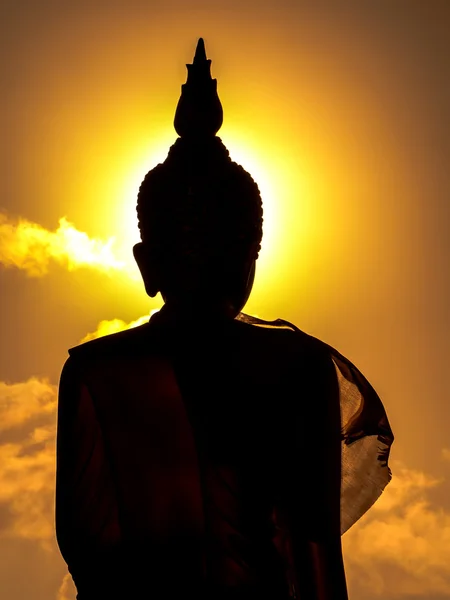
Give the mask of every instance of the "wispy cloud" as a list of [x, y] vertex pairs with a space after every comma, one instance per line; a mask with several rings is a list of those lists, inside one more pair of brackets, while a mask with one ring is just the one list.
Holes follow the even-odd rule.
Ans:
[[450, 462], [450, 449], [446, 448], [443, 448], [441, 452], [442, 459], [446, 461]]
[[433, 506], [427, 493], [441, 484], [442, 480], [430, 476], [425, 473], [394, 464], [394, 478], [380, 499], [361, 521], [343, 537], [343, 542], [349, 577], [354, 587], [366, 598], [380, 596], [388, 593], [393, 596], [411, 595], [429, 598], [433, 594], [450, 595], [450, 512], [440, 507]]
[[153, 309], [150, 313], [130, 322], [126, 322], [121, 319], [104, 320], [99, 323], [95, 331], [87, 334], [81, 341], [82, 343], [101, 337], [121, 331], [137, 327], [148, 322], [151, 315], [155, 314], [160, 309]]
[[56, 408], [56, 387], [44, 379], [30, 378], [28, 381], [19, 383], [11, 384], [0, 381], [0, 431], [20, 426], [31, 421], [36, 417], [41, 417], [44, 415], [53, 415]]
[[0, 429], [2, 433], [2, 442], [0, 446], [0, 504], [5, 510], [0, 529], [0, 538], [10, 537], [23, 538], [36, 541], [48, 550], [51, 546], [54, 535], [53, 514], [55, 468], [55, 449], [57, 388], [44, 380], [33, 378], [26, 382], [11, 384], [0, 382]]
[[125, 269], [125, 263], [117, 258], [114, 248], [115, 239], [112, 237], [105, 241], [97, 238], [90, 238], [87, 233], [78, 230], [64, 217], [60, 218], [58, 228], [54, 231], [50, 231], [37, 224], [21, 218], [12, 219], [4, 213], [0, 213], [0, 264], [6, 267], [14, 267], [25, 271], [31, 277], [41, 277], [47, 273], [52, 262], [65, 266], [69, 270], [86, 267], [106, 272]]
[[56, 600], [75, 600], [76, 596], [76, 590], [72, 578], [68, 572], [64, 577], [61, 584], [56, 597]]

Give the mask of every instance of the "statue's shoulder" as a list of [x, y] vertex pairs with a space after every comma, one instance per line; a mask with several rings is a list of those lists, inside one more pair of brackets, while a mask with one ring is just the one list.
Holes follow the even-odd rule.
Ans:
[[284, 355], [289, 354], [299, 354], [308, 353], [314, 350], [316, 339], [298, 328], [297, 326], [283, 319], [277, 319], [273, 321], [269, 321], [247, 315], [242, 315], [236, 321], [236, 328], [240, 331], [242, 336], [248, 339], [254, 345], [260, 347], [268, 347], [274, 352], [279, 352]]
[[309, 342], [314, 339], [291, 322], [281, 319], [270, 321], [248, 315], [241, 314], [235, 322], [240, 329], [255, 338], [275, 340], [281, 343], [301, 344]]
[[148, 348], [153, 336], [150, 331], [150, 327], [149, 323], [130, 329], [94, 339], [69, 349], [69, 356], [79, 360], [90, 360], [126, 357], [141, 352], [144, 348]]

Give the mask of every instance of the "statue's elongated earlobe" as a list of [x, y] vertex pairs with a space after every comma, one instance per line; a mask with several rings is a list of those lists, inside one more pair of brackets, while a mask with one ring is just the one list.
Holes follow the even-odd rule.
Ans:
[[133, 247], [133, 254], [142, 276], [144, 282], [146, 293], [151, 297], [155, 297], [160, 291], [160, 286], [158, 270], [146, 246], [142, 241]]

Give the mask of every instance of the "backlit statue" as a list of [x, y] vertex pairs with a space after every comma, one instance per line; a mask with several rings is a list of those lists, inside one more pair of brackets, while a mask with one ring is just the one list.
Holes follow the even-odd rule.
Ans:
[[79, 600], [127, 600], [191, 598], [207, 600], [257, 599], [345, 600], [347, 596], [340, 536], [370, 508], [390, 479], [388, 456], [393, 437], [380, 398], [354, 365], [332, 348], [285, 321], [265, 322], [240, 313], [251, 292], [262, 235], [262, 204], [258, 188], [249, 173], [231, 160], [217, 133], [222, 123], [222, 108], [201, 39], [175, 114], [175, 127], [179, 136], [164, 162], [147, 173], [139, 191], [137, 209], [142, 241], [133, 248], [149, 297], [161, 292], [165, 305], [145, 326], [95, 340], [72, 349], [61, 376], [58, 420], [56, 526], [59, 547], [77, 587]]

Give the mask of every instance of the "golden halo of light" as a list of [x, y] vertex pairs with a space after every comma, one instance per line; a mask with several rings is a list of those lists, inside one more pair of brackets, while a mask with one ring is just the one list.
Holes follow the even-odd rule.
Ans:
[[[297, 240], [302, 237], [302, 245], [306, 245], [312, 232], [310, 211], [308, 203], [301, 200], [308, 195], [297, 168], [292, 174], [292, 166], [286, 162], [286, 157], [275, 158], [270, 149], [253, 139], [248, 139], [238, 131], [228, 130], [226, 135], [222, 138], [230, 153], [231, 159], [240, 164], [250, 173], [260, 189], [263, 205], [264, 214], [262, 247], [257, 267], [258, 288], [271, 291], [283, 277], [288, 263], [291, 268]], [[136, 204], [139, 187], [146, 173], [167, 157], [168, 150], [175, 140], [166, 133], [153, 139], [151, 145], [147, 145], [148, 140], [142, 141], [115, 176], [115, 230], [122, 232], [118, 239], [119, 257], [129, 265], [128, 273], [131, 279], [139, 281], [140, 277], [131, 255], [132, 246], [140, 240], [137, 223]]]
[[229, 130], [225, 141], [232, 159], [240, 164], [250, 173], [260, 189], [263, 205], [263, 234], [262, 247], [257, 267], [258, 289], [271, 293], [285, 275], [286, 268], [292, 268], [295, 262], [296, 248], [301, 238], [302, 245], [311, 243], [313, 234], [310, 206], [307, 200], [310, 194], [298, 168], [295, 169], [284, 154], [275, 155], [272, 148], [264, 141], [246, 136], [239, 131]]

